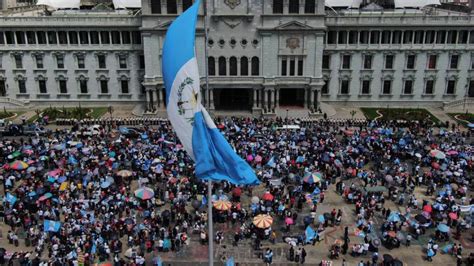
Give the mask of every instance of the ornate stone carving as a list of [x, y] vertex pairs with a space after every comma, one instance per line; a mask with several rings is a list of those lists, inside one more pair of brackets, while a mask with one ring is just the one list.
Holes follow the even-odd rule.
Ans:
[[300, 47], [300, 42], [299, 38], [293, 37], [289, 38], [287, 38], [286, 41], [286, 47], [291, 49], [292, 50], [293, 50]]
[[240, 19], [235, 20], [233, 19], [228, 19], [230, 20], [223, 19], [222, 21], [228, 26], [232, 29], [241, 24], [242, 22], [242, 20]]
[[224, 3], [232, 9], [233, 9], [239, 5], [240, 5], [241, 1], [239, 0], [224, 0]]

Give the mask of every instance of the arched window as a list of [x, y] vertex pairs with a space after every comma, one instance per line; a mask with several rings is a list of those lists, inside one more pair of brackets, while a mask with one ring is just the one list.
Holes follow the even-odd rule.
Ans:
[[237, 58], [235, 57], [231, 57], [229, 62], [230, 66], [229, 73], [231, 76], [237, 76]]
[[208, 60], [208, 73], [211, 77], [212, 76], [216, 75], [215, 60], [215, 58], [213, 57], [209, 57]]
[[154, 14], [161, 14], [161, 0], [151, 0], [151, 13]]
[[273, 0], [273, 13], [276, 14], [282, 14], [283, 12], [283, 0]]
[[289, 13], [291, 13], [298, 14], [299, 12], [299, 0], [289, 0]]
[[226, 58], [224, 57], [219, 57], [218, 61], [219, 67], [219, 75], [221, 76], [225, 76], [227, 75], [226, 62]]
[[305, 13], [307, 14], [311, 14], [315, 13], [315, 0], [306, 0], [305, 3]]
[[243, 76], [247, 76], [249, 75], [248, 70], [248, 59], [247, 57], [243, 57], [241, 58], [240, 75]]
[[182, 0], [183, 12], [187, 10], [188, 8], [192, 6], [193, 2], [192, 0]]
[[177, 4], [176, 0], [167, 0], [167, 13], [170, 14], [177, 14]]
[[251, 61], [251, 72], [252, 76], [258, 76], [259, 74], [259, 58], [257, 57], [253, 57]]

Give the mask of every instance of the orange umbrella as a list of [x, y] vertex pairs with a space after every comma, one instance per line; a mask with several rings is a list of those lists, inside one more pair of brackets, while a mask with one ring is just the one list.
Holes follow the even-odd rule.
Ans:
[[218, 210], [225, 211], [230, 209], [232, 205], [229, 201], [219, 200], [215, 202], [214, 201], [213, 206]]
[[268, 228], [272, 225], [273, 221], [273, 218], [269, 215], [264, 214], [260, 214], [260, 215], [255, 216], [253, 220], [253, 224], [258, 228], [259, 228], [263, 229]]

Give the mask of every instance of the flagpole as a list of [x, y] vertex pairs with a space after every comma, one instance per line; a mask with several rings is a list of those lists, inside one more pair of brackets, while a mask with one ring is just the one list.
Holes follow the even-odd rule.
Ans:
[[[213, 239], [213, 226], [212, 203], [212, 182], [210, 177], [207, 182], [207, 186], [208, 194], [207, 198], [208, 208], [208, 249], [209, 265], [212, 266], [214, 265]], [[205, 82], [206, 90], [205, 88], [206, 96], [206, 105], [210, 107], [209, 81], [208, 72], [208, 44], [207, 46], [208, 38], [207, 13], [207, 1], [203, 0], [204, 22], [205, 40], [204, 44], [205, 62]]]

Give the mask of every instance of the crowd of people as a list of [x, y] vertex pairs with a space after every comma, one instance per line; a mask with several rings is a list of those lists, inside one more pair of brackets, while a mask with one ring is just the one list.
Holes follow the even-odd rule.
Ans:
[[[336, 259], [349, 251], [350, 234], [360, 237], [360, 243], [352, 243], [350, 255], [363, 257], [369, 255], [368, 266], [380, 262], [378, 253], [381, 245], [391, 249], [410, 244], [412, 237], [418, 241], [427, 235], [426, 259], [431, 260], [439, 251], [433, 247], [445, 244], [446, 253], [454, 254], [459, 262], [468, 259], [459, 241], [460, 235], [471, 227], [473, 199], [469, 197], [474, 155], [469, 132], [435, 128], [426, 123], [366, 122], [305, 121], [280, 119], [222, 118], [215, 122], [237, 152], [255, 169], [265, 193], [254, 193], [254, 187], [237, 187], [226, 182], [213, 184], [212, 199], [207, 199], [207, 186], [193, 175], [193, 162], [186, 154], [168, 121], [160, 119], [145, 127], [138, 138], [126, 138], [117, 130], [102, 129], [97, 136], [80, 136], [66, 129], [53, 131], [49, 136], [0, 140], [0, 173], [4, 194], [0, 217], [8, 227], [8, 239], [12, 245], [26, 245], [31, 251], [14, 253], [8, 250], [0, 250], [0, 265], [9, 259], [18, 259], [22, 265], [48, 263], [55, 265], [74, 265], [79, 262], [112, 261], [117, 265], [146, 265], [152, 254], [181, 251], [195, 238], [204, 245], [210, 240], [219, 244], [231, 237], [235, 246], [245, 239], [250, 240], [254, 249], [262, 251], [262, 260], [268, 264], [272, 264], [273, 250], [261, 248], [264, 241], [266, 246], [279, 240], [288, 243], [288, 260], [304, 263], [306, 255], [305, 245], [314, 244], [323, 237], [326, 228], [344, 223], [340, 208], [326, 213], [318, 212], [328, 189], [335, 189], [347, 203], [355, 206], [356, 224], [345, 228], [344, 236], [331, 247], [330, 258]], [[205, 205], [208, 200], [229, 202], [213, 209], [214, 223], [230, 223], [237, 229], [232, 237], [219, 230], [215, 236], [207, 236], [207, 215]], [[282, 228], [254, 222], [258, 215], [266, 215], [283, 224]], [[403, 207], [404, 213], [386, 207], [388, 199]], [[428, 195], [421, 200], [414, 191]], [[376, 224], [375, 217], [381, 218], [383, 222]]]

